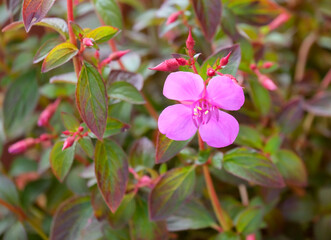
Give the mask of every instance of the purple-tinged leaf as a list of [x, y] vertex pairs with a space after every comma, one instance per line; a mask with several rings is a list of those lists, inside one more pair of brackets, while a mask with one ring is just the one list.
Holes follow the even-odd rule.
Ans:
[[93, 210], [91, 206], [90, 198], [86, 196], [84, 197], [74, 197], [69, 199], [61, 204], [57, 210], [54, 217], [53, 222], [51, 227], [50, 240], [78, 239], [80, 239], [82, 233], [84, 229], [88, 224], [89, 219], [93, 217]]
[[117, 82], [115, 82], [110, 85], [108, 91], [109, 97], [111, 98], [120, 100], [128, 102], [134, 104], [144, 104], [145, 100], [139, 91], [131, 84], [127, 82], [121, 81]]
[[277, 168], [272, 162], [263, 155], [253, 150], [242, 148], [238, 148], [229, 152], [224, 155], [223, 164], [224, 169], [228, 172], [238, 177], [246, 180], [249, 182], [263, 186], [273, 188], [281, 188], [285, 186], [284, 181]]
[[16, 12], [17, 14], [22, 4], [22, 0], [6, 0], [5, 3], [6, 1], [6, 5], [8, 12], [9, 10], [10, 18], [13, 19], [14, 19], [14, 15], [16, 15]]
[[76, 145], [75, 143], [70, 147], [62, 151], [63, 146], [64, 142], [62, 141], [58, 141], [54, 145], [50, 154], [50, 162], [52, 170], [54, 174], [60, 182], [62, 182], [68, 173], [73, 163], [75, 151], [75, 147]]
[[52, 6], [54, 4], [55, 0], [23, 0], [23, 6], [22, 13], [23, 21], [26, 31], [29, 32], [29, 31], [33, 24], [34, 24], [41, 21], [46, 15]]
[[221, 73], [225, 74], [229, 74], [235, 76], [239, 66], [241, 59], [241, 50], [239, 45], [235, 43], [235, 45], [229, 47], [223, 48], [219, 50], [204, 61], [201, 67], [200, 74], [204, 80], [205, 79], [207, 78], [207, 70], [209, 65], [212, 66], [216, 63], [216, 61], [226, 56], [231, 52], [231, 54], [229, 58], [228, 63], [225, 67], [220, 70]]
[[96, 145], [95, 152], [95, 173], [97, 180], [98, 186], [103, 197], [110, 210], [114, 213], [120, 205], [125, 193], [128, 180], [128, 161], [126, 156], [121, 147], [111, 140], [104, 140], [104, 142], [98, 141]]
[[144, 137], [142, 139], [136, 140], [131, 148], [129, 158], [130, 166], [135, 167], [142, 167], [140, 166], [151, 168], [154, 166], [155, 158], [155, 149], [154, 145], [148, 138]]
[[[289, 100], [286, 104], [282, 109], [277, 118], [277, 121], [280, 126], [281, 132], [288, 134], [294, 131], [299, 126], [302, 121], [304, 112], [304, 101], [300, 98]], [[268, 103], [270, 107], [270, 95], [269, 97]], [[263, 101], [263, 99], [262, 98], [261, 101], [261, 105]]]
[[192, 0], [192, 3], [196, 16], [204, 34], [208, 41], [211, 41], [216, 32], [217, 28], [220, 23], [222, 11], [222, 5], [220, 0]]
[[141, 91], [142, 89], [144, 80], [141, 74], [139, 74], [122, 70], [112, 70], [109, 75], [107, 83], [107, 89], [108, 89], [110, 85], [114, 82], [122, 81], [127, 82], [133, 85], [137, 90]]
[[195, 181], [195, 167], [193, 166], [178, 168], [169, 171], [162, 175], [152, 190], [149, 196], [149, 214], [151, 220], [162, 220], [167, 218], [173, 214], [180, 206], [192, 193], [194, 189]]
[[289, 150], [280, 150], [275, 154], [271, 158], [281, 174], [287, 184], [297, 186], [303, 187], [307, 185], [307, 171], [305, 166], [301, 158], [299, 158], [296, 154]]
[[157, 136], [156, 147], [156, 151], [155, 162], [156, 164], [163, 163], [169, 160], [182, 150], [191, 140], [191, 139], [184, 141], [175, 141], [168, 138], [164, 135], [159, 132]]
[[88, 63], [84, 63], [82, 68], [80, 74], [77, 85], [76, 92], [76, 102], [81, 116], [84, 121], [91, 131], [95, 134], [98, 139], [102, 139], [106, 128], [107, 120], [107, 115], [108, 111], [106, 87], [99, 73], [92, 65]]
[[329, 92], [324, 92], [318, 95], [311, 100], [310, 101], [306, 101], [303, 106], [305, 110], [317, 116], [331, 117], [331, 91], [327, 91]]

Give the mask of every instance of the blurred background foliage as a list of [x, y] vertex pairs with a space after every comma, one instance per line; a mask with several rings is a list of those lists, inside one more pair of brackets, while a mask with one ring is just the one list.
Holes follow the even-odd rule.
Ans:
[[[215, 34], [209, 32], [210, 25], [201, 24], [201, 17], [210, 16], [206, 12], [199, 15], [193, 4], [200, 1], [152, 0], [104, 0], [115, 7], [98, 7], [98, 2], [78, 1], [75, 6], [75, 22], [81, 26], [93, 29], [101, 25], [94, 8], [106, 23], [122, 30], [115, 38], [118, 50], [132, 50], [121, 59], [127, 70], [141, 74], [143, 81], [142, 92], [158, 113], [172, 102], [162, 96], [162, 87], [168, 73], [152, 71], [148, 69], [171, 57], [173, 53], [185, 54], [185, 42], [188, 30], [183, 21], [192, 26], [196, 52], [201, 54], [197, 60], [200, 64], [217, 50], [239, 43], [241, 54], [241, 60], [236, 77], [245, 89], [246, 102], [242, 109], [234, 114], [240, 124], [240, 132], [235, 144], [245, 151], [257, 150], [276, 165], [286, 184], [285, 188], [269, 188], [264, 178], [258, 179], [260, 168], [246, 158], [242, 166], [232, 166], [229, 151], [234, 146], [213, 151], [213, 178], [220, 201], [233, 220], [237, 231], [243, 235], [255, 233], [256, 239], [307, 239], [326, 240], [331, 239], [331, 90], [331, 4], [329, 0], [279, 0], [274, 2], [269, 0], [222, 0], [222, 14], [218, 23], [210, 21], [217, 26]], [[60, 97], [62, 101], [51, 122], [57, 134], [67, 129], [60, 112], [65, 112], [79, 118], [74, 102], [75, 85], [58, 76], [72, 71], [74, 65], [70, 62], [46, 73], [41, 73], [41, 62], [35, 63], [37, 50], [44, 44], [50, 47], [46, 53], [59, 42], [64, 40], [53, 29], [34, 25], [28, 34], [21, 28], [0, 33], [0, 101], [1, 105], [0, 144], [1, 162], [0, 193], [0, 233], [3, 239], [41, 239], [39, 230], [50, 236], [54, 213], [65, 200], [64, 206], [79, 206], [79, 212], [71, 212], [72, 222], [78, 225], [70, 227], [72, 232], [79, 227], [81, 239], [241, 239], [233, 233], [219, 234], [211, 227], [215, 221], [201, 175], [197, 175], [193, 199], [165, 222], [150, 222], [148, 218], [146, 198], [148, 190], [140, 191], [141, 197], [133, 200], [128, 193], [119, 214], [110, 214], [96, 190], [90, 165], [93, 158], [79, 148], [76, 152], [77, 160], [62, 184], [55, 178], [50, 169], [49, 158], [53, 143], [40, 144], [21, 155], [8, 154], [8, 146], [23, 138], [39, 136], [48, 130], [37, 126], [38, 116], [47, 105]], [[166, 164], [154, 166], [154, 158], [157, 124], [144, 107], [122, 101], [110, 104], [109, 115], [130, 126], [129, 130], [113, 137], [128, 154], [131, 167], [139, 160], [150, 169], [149, 175], [196, 161], [198, 156], [195, 139], [172, 160]], [[0, 4], [0, 24], [1, 28], [21, 18], [21, 0], [6, 0]], [[66, 1], [57, 0], [46, 16], [66, 19]], [[261, 80], [251, 67], [255, 63], [263, 76], [267, 76], [279, 87], [274, 91], [269, 91], [261, 85]], [[180, 10], [184, 12], [182, 17], [170, 24], [166, 24], [167, 18], [173, 13]], [[112, 52], [106, 43], [100, 45], [101, 60]], [[107, 77], [110, 70], [119, 69], [118, 64], [113, 63], [102, 72]], [[93, 211], [95, 216], [84, 227], [79, 226]], [[270, 24], [282, 14], [285, 20], [277, 26]], [[229, 174], [234, 167], [242, 168], [238, 177]], [[88, 199], [70, 197], [92, 195], [93, 210]], [[94, 50], [84, 52], [86, 59], [93, 59]], [[268, 68], [261, 67], [268, 61], [273, 65]], [[6, 208], [6, 202], [15, 208]], [[57, 211], [56, 217], [61, 217], [61, 211]], [[88, 162], [79, 161], [80, 156]], [[62, 239], [58, 235], [51, 239]]]

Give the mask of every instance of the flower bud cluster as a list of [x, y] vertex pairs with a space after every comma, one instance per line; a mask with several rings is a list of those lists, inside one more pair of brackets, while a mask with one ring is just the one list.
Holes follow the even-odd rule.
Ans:
[[43, 134], [38, 137], [40, 138], [26, 138], [15, 143], [9, 146], [8, 151], [9, 153], [13, 154], [17, 154], [24, 153], [25, 151], [39, 143], [44, 142], [46, 142], [53, 138], [54, 138], [54, 136], [49, 134]]
[[59, 99], [56, 100], [56, 101], [51, 104], [48, 105], [40, 115], [38, 121], [38, 126], [49, 126], [49, 122], [52, 117], [56, 111], [57, 108], [61, 100]]
[[[256, 65], [257, 64], [251, 64], [250, 69], [255, 73], [258, 78], [258, 80], [261, 84], [262, 86], [268, 90], [273, 91], [277, 89], [278, 88], [276, 84], [267, 76], [266, 75], [261, 73], [259, 69]], [[273, 66], [273, 63], [269, 62], [265, 62], [261, 67], [267, 69]]]
[[81, 133], [85, 130], [84, 129], [81, 125], [77, 130], [76, 132], [72, 132], [67, 130], [63, 132], [62, 133], [67, 136], [68, 136], [65, 140], [63, 146], [62, 151], [72, 146], [75, 142], [76, 141], [88, 135], [88, 132], [86, 132], [83, 134]]

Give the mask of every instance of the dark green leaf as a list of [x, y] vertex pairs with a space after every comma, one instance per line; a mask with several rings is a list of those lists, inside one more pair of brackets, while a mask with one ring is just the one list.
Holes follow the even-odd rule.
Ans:
[[262, 142], [261, 134], [255, 129], [251, 127], [243, 125], [240, 125], [239, 133], [235, 141], [237, 143], [235, 144], [261, 149], [263, 145], [263, 140]]
[[76, 102], [81, 116], [84, 121], [91, 131], [96, 135], [98, 139], [102, 139], [106, 128], [107, 120], [107, 115], [108, 111], [107, 106], [107, 97], [105, 85], [98, 71], [89, 63], [85, 63], [82, 68], [80, 74], [77, 85], [76, 92]]
[[109, 117], [107, 118], [106, 129], [104, 134], [104, 138], [118, 134], [126, 131], [130, 127], [129, 125], [122, 122], [114, 118]]
[[143, 104], [146, 102], [145, 101], [141, 94], [134, 86], [129, 83], [125, 82], [115, 82], [111, 84], [109, 88], [108, 93], [111, 98], [122, 100], [133, 104]]
[[122, 149], [114, 142], [110, 140], [104, 140], [104, 142], [98, 141], [96, 145], [95, 152], [95, 172], [97, 180], [98, 186], [106, 203], [112, 212], [115, 212], [120, 205], [125, 193], [128, 180], [128, 161]]
[[168, 138], [164, 135], [160, 133], [158, 133], [156, 145], [156, 156], [155, 161], [157, 164], [165, 162], [169, 160], [182, 150], [191, 140], [191, 139], [184, 141], [175, 141]]
[[239, 148], [231, 151], [225, 154], [223, 162], [224, 169], [228, 172], [238, 177], [246, 180], [253, 183], [264, 186], [269, 187], [279, 188], [284, 187], [284, 182], [282, 177], [278, 171], [276, 166], [268, 159], [263, 155], [257, 152], [243, 148]]
[[271, 100], [270, 95], [268, 90], [261, 86], [261, 85], [258, 81], [251, 79], [249, 80], [250, 88], [250, 93], [253, 100], [253, 102], [255, 106], [259, 111], [262, 115], [266, 115], [269, 113], [271, 106]]
[[18, 125], [22, 125], [27, 117], [34, 109], [37, 103], [39, 95], [38, 94], [38, 86], [35, 77], [35, 75], [30, 73], [22, 76], [12, 83], [6, 93], [3, 105], [4, 121], [4, 128], [7, 134], [10, 138], [13, 131], [15, 131]]
[[88, 221], [92, 216], [93, 212], [90, 201], [90, 197], [73, 197], [62, 203], [56, 212], [54, 217], [53, 222], [51, 227], [50, 240], [79, 239], [84, 228], [88, 223]]
[[216, 236], [213, 240], [241, 240], [240, 236], [236, 234], [233, 232], [223, 232], [225, 233], [221, 233]]
[[165, 173], [158, 181], [151, 192], [149, 198], [149, 209], [150, 219], [155, 220], [160, 220], [165, 219], [172, 215], [183, 203], [187, 197], [191, 195], [194, 189], [195, 181], [195, 168], [191, 166], [187, 167], [178, 168], [171, 170]]
[[143, 167], [151, 168], [154, 166], [155, 158], [155, 148], [153, 144], [148, 138], [144, 137], [140, 139], [136, 141], [135, 141], [130, 151], [129, 162], [131, 167], [145, 166]]
[[210, 149], [205, 149], [207, 150], [200, 150], [198, 156], [198, 160], [197, 158], [196, 164], [201, 165], [205, 164], [209, 158], [210, 154]]
[[77, 118], [73, 115], [65, 112], [61, 112], [61, 118], [64, 125], [66, 129], [74, 132], [77, 131], [77, 130], [80, 125], [80, 124]]
[[259, 207], [249, 207], [240, 213], [236, 220], [236, 223], [237, 229], [240, 233], [247, 234], [252, 233], [260, 228], [263, 218], [264, 211], [263, 213], [263, 208]]
[[15, 206], [19, 205], [19, 198], [17, 190], [14, 183], [8, 178], [3, 175], [0, 175], [0, 199], [10, 204]]
[[62, 182], [68, 173], [72, 165], [74, 159], [75, 149], [75, 144], [74, 144], [70, 147], [62, 151], [63, 146], [64, 142], [62, 141], [58, 141], [54, 145], [50, 155], [50, 163], [54, 174], [58, 179], [61, 183]]
[[105, 24], [116, 27], [117, 28], [122, 29], [122, 18], [120, 9], [118, 5], [115, 0], [93, 0], [95, 8]]
[[211, 41], [216, 32], [217, 28], [220, 23], [222, 10], [222, 5], [220, 0], [192, 0], [192, 5], [203, 32], [208, 41]]
[[81, 146], [83, 150], [87, 155], [88, 157], [93, 158], [94, 154], [94, 146], [90, 138], [88, 137], [83, 137], [78, 140], [79, 145]]

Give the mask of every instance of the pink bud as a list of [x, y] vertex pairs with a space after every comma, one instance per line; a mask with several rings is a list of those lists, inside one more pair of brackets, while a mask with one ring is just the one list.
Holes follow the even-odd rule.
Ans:
[[46, 141], [50, 140], [52, 137], [50, 134], [41, 134], [39, 138], [39, 140], [43, 142]]
[[80, 132], [84, 131], [84, 129], [81, 125], [78, 129], [78, 132]]
[[94, 45], [94, 44], [91, 38], [83, 38], [82, 42], [83, 44], [84, 45], [88, 47], [90, 47]]
[[265, 62], [264, 64], [263, 62], [262, 68], [267, 69], [273, 66], [274, 64], [271, 62]]
[[277, 28], [289, 20], [290, 16], [291, 15], [287, 12], [284, 12], [282, 13], [275, 18], [268, 26], [269, 26], [269, 30], [271, 31]]
[[147, 186], [148, 187], [152, 187], [153, 183], [152, 185], [152, 179], [148, 176], [144, 176], [142, 177], [141, 177], [136, 185], [139, 188]]
[[172, 13], [168, 18], [166, 22], [166, 25], [168, 25], [176, 21], [178, 18], [183, 12], [184, 11], [177, 11], [179, 12]]
[[250, 234], [246, 236], [246, 240], [255, 240], [256, 238], [254, 233], [252, 234]]
[[75, 141], [75, 136], [69, 136], [65, 141], [63, 145], [62, 151], [72, 146]]
[[174, 59], [170, 59], [166, 60], [155, 67], [153, 68], [149, 68], [150, 70], [163, 71], [168, 71], [170, 72], [178, 70], [179, 66], [179, 64], [177, 60], [173, 58]]
[[256, 63], [255, 65], [254, 63], [250, 65], [250, 69], [253, 71], [255, 71], [257, 68]]
[[56, 101], [51, 104], [48, 105], [40, 115], [38, 121], [38, 126], [47, 126], [49, 124], [49, 120], [51, 119], [55, 112], [60, 102], [60, 99], [57, 99]]
[[96, 50], [94, 55], [96, 59], [99, 59], [100, 58], [100, 54], [98, 50]]
[[132, 50], [127, 49], [129, 50], [120, 51], [116, 51], [110, 54], [109, 56], [109, 60], [112, 61], [116, 61], [120, 59], [120, 58]]
[[69, 130], [66, 130], [62, 132], [63, 134], [68, 136], [72, 134], [71, 133]]
[[189, 32], [188, 37], [186, 41], [186, 46], [189, 51], [193, 51], [195, 43], [192, 36], [191, 29], [192, 28], [189, 28]]
[[208, 76], [211, 77], [215, 75], [215, 70], [212, 68], [208, 68], [207, 73]]
[[229, 58], [232, 52], [233, 51], [230, 51], [227, 56], [223, 57], [220, 61], [219, 67], [220, 66], [221, 67], [227, 65], [228, 63]]
[[8, 152], [12, 154], [17, 154], [25, 152], [27, 149], [35, 145], [36, 143], [35, 139], [31, 138], [27, 138], [13, 144], [8, 148]]
[[182, 58], [176, 58], [176, 60], [180, 66], [190, 65], [189, 64], [189, 63], [186, 59]]
[[277, 89], [278, 88], [272, 80], [265, 75], [261, 74], [257, 76], [259, 77], [258, 78], [263, 87], [267, 89], [268, 90], [273, 91]]

